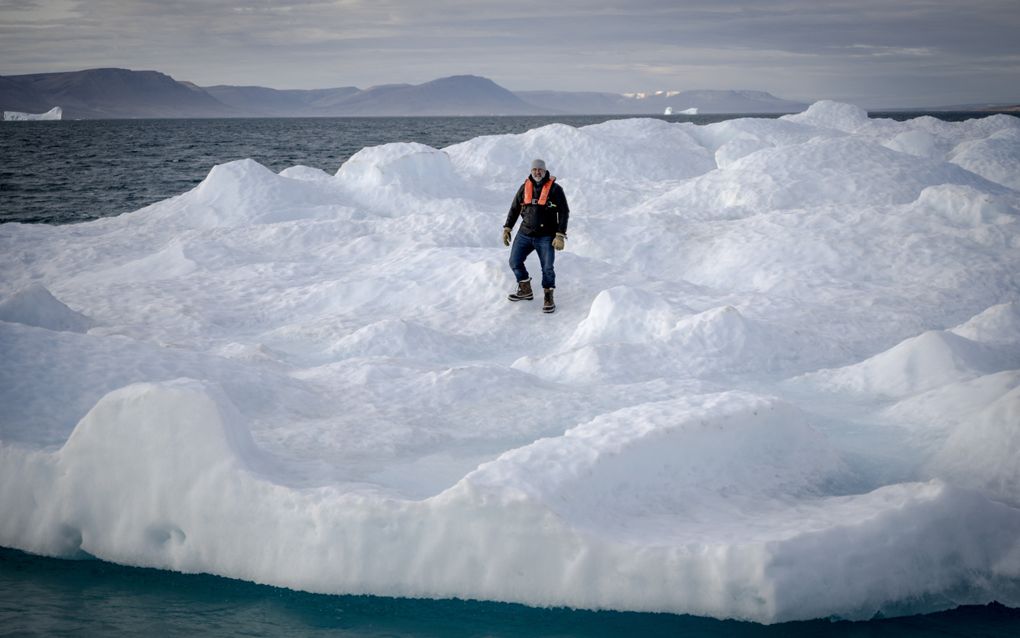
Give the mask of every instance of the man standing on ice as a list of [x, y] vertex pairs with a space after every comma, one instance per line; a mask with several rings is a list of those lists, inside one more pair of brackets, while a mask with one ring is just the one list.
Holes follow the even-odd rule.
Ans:
[[510, 246], [512, 230], [519, 216], [522, 224], [513, 242], [509, 262], [517, 281], [517, 290], [507, 296], [510, 301], [530, 300], [534, 298], [529, 275], [524, 262], [533, 250], [538, 253], [542, 271], [542, 286], [544, 290], [543, 312], [550, 313], [555, 311], [554, 295], [555, 283], [554, 263], [556, 250], [563, 250], [565, 243], [569, 209], [563, 189], [548, 172], [544, 160], [535, 158], [531, 165], [531, 173], [517, 192], [511, 205], [503, 230], [502, 237], [505, 246]]

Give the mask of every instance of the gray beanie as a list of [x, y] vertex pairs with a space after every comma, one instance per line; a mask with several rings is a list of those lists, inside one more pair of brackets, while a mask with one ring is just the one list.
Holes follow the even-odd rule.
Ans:
[[544, 160], [540, 159], [534, 159], [531, 164], [531, 168], [534, 169], [538, 168], [539, 169], [546, 170], [546, 164]]

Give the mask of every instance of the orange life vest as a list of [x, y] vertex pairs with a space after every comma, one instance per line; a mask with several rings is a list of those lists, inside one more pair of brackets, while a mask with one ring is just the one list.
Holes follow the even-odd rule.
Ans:
[[546, 205], [555, 177], [550, 176], [548, 181], [544, 184], [540, 192], [538, 200], [534, 200], [534, 182], [530, 177], [525, 180], [522, 205], [536, 204], [540, 206]]

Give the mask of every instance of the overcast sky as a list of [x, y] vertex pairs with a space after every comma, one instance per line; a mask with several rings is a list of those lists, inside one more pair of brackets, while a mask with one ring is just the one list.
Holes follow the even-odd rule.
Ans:
[[631, 92], [665, 89], [759, 89], [794, 100], [841, 99], [869, 107], [942, 105], [990, 101], [1020, 103], [1020, 0], [800, 0], [751, 2], [734, 0], [560, 0], [506, 2], [487, 0], [0, 0], [0, 75], [110, 67], [158, 70], [198, 84], [254, 84], [279, 88], [317, 88], [422, 82], [459, 73], [485, 76], [512, 90], [543, 89]]

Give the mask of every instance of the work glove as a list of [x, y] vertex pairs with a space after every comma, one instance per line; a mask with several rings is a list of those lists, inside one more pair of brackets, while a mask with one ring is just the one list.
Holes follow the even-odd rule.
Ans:
[[562, 233], [557, 233], [555, 237], [552, 242], [552, 245], [555, 250], [563, 250], [565, 246], [566, 235]]
[[505, 246], [509, 246], [511, 241], [511, 228], [507, 227], [503, 227], [502, 234], [502, 239]]

